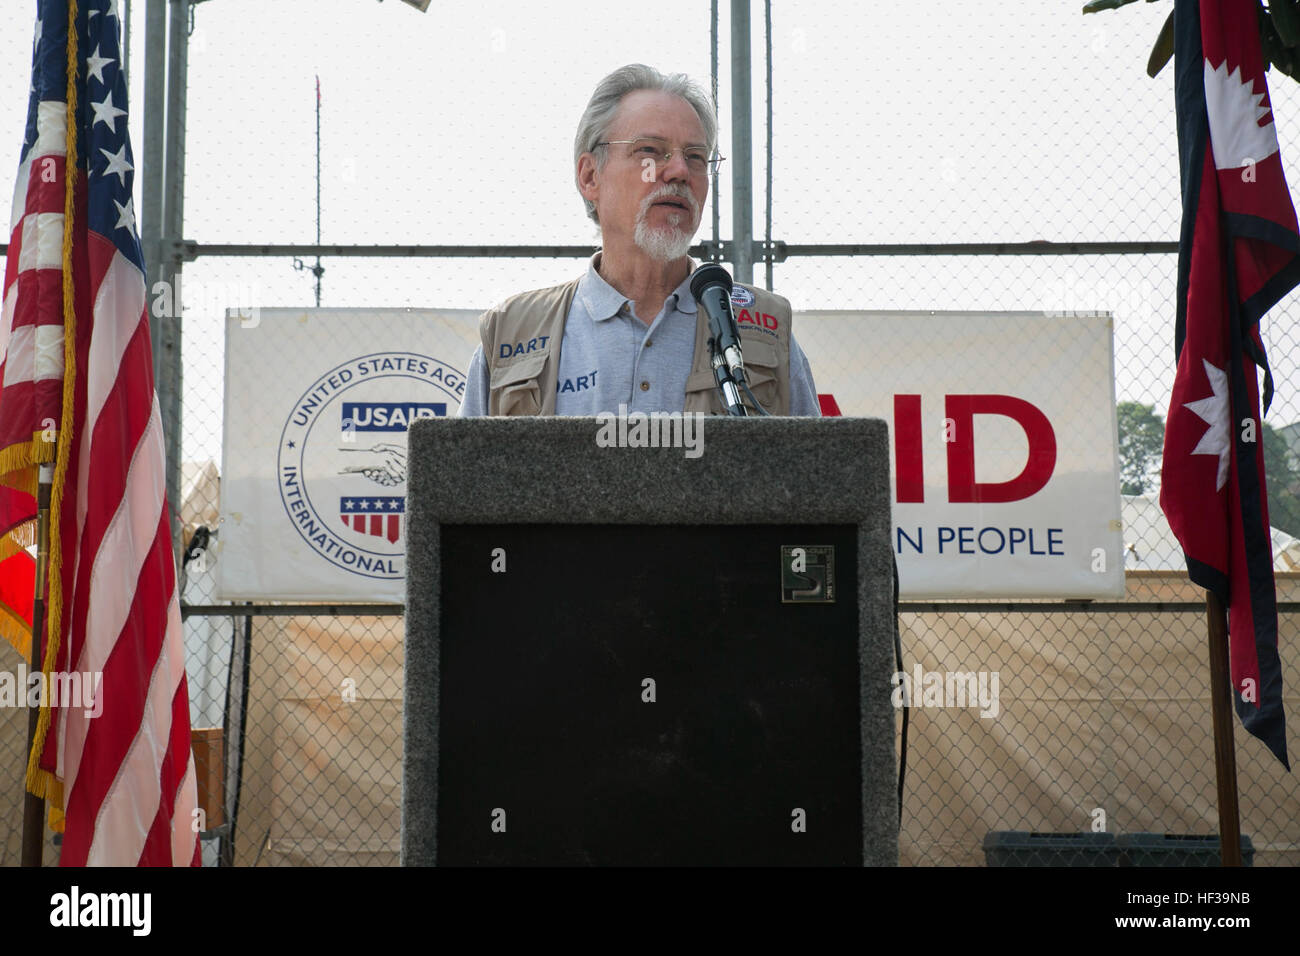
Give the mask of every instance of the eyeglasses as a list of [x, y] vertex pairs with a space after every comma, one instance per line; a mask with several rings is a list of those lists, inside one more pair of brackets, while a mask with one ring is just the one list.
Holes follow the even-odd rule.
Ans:
[[694, 175], [703, 175], [706, 171], [714, 173], [725, 158], [715, 153], [712, 157], [704, 147], [670, 147], [666, 141], [652, 138], [642, 138], [629, 141], [607, 141], [594, 144], [593, 148], [615, 145], [626, 145], [630, 146], [629, 157], [635, 161], [653, 159], [657, 171], [661, 171], [672, 159], [674, 153], [681, 152], [689, 171]]

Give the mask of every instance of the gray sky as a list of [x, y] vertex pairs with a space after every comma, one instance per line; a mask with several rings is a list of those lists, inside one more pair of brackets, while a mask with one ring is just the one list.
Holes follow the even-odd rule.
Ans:
[[[599, 7], [567, 3], [434, 3], [425, 15], [395, 0], [210, 0], [197, 5], [190, 57], [185, 237], [200, 242], [312, 242], [315, 231], [315, 73], [322, 84], [322, 240], [343, 243], [596, 243], [572, 180], [572, 141], [578, 117], [596, 82], [612, 69], [635, 60], [690, 73], [708, 84], [710, 6], [701, 0]], [[773, 12], [774, 140], [773, 236], [788, 242], [923, 242], [1175, 240], [1180, 216], [1171, 68], [1148, 80], [1144, 62], [1170, 3], [1144, 3], [1085, 17], [1078, 2], [838, 2], [775, 3]], [[1117, 395], [1164, 406], [1172, 379], [1173, 256], [1158, 257], [807, 259], [777, 265], [774, 287], [801, 309], [1109, 309], [1116, 314]], [[286, 259], [209, 259], [186, 266], [186, 459], [220, 454], [222, 308], [227, 304], [310, 305], [313, 279]], [[582, 266], [577, 260], [353, 260], [327, 260], [322, 305], [482, 308], [515, 291], [571, 278]], [[0, 131], [9, 130], [12, 177], [22, 137], [35, 3], [8, 4], [0, 44]], [[1300, 311], [1294, 294], [1272, 311], [1263, 326], [1280, 391], [1268, 420], [1279, 425], [1300, 418], [1292, 387], [1300, 345]], [[1281, 151], [1293, 191], [1300, 180], [1300, 100], [1294, 80], [1270, 75]], [[755, 231], [763, 231], [764, 124], [763, 7], [754, 4]], [[132, 21], [132, 131], [140, 155], [145, 3], [135, 0]], [[723, 3], [720, 99], [723, 154], [731, 156], [727, 3]], [[722, 167], [722, 235], [730, 236], [730, 162]]]

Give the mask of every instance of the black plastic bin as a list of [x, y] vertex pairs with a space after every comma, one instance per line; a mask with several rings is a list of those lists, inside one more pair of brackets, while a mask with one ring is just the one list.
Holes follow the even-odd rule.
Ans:
[[987, 867], [1119, 867], [1120, 854], [1115, 835], [1108, 833], [1047, 833], [1020, 831], [989, 831], [984, 840], [983, 846]]
[[[1194, 835], [1159, 833], [1120, 834], [1117, 841], [1121, 859], [1120, 865], [1130, 867], [1216, 867], [1221, 865], [1220, 839], [1218, 835]], [[1244, 866], [1252, 866], [1254, 851], [1249, 835], [1242, 834], [1241, 839], [1242, 861]]]

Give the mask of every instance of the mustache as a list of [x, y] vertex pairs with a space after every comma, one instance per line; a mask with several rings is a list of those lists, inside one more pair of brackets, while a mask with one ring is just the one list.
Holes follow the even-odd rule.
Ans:
[[668, 199], [679, 199], [686, 204], [694, 216], [699, 216], [699, 203], [685, 186], [671, 185], [666, 184], [644, 199], [641, 205], [640, 214], [643, 218], [655, 203]]

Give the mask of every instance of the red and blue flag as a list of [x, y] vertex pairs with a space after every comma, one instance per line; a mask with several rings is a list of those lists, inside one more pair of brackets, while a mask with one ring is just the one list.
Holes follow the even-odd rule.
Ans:
[[1254, 0], [1175, 0], [1176, 99], [1183, 207], [1180, 243], [1175, 342], [1177, 369], [1167, 418], [1160, 499], [1164, 511], [1183, 548], [1191, 580], [1219, 596], [1228, 609], [1230, 671], [1235, 707], [1246, 729], [1261, 740], [1288, 769], [1278, 647], [1278, 623], [1262, 439], [1259, 373], [1264, 373], [1263, 411], [1271, 402], [1273, 385], [1260, 332], [1261, 316], [1300, 282], [1300, 243], [1296, 215], [1284, 175], [1264, 71]]

